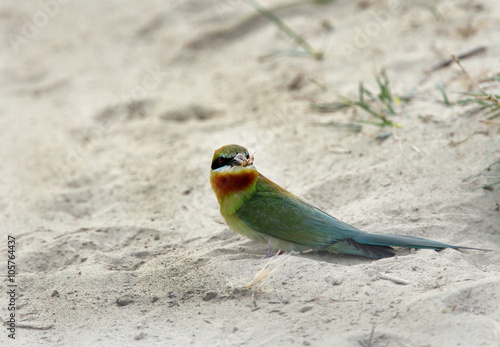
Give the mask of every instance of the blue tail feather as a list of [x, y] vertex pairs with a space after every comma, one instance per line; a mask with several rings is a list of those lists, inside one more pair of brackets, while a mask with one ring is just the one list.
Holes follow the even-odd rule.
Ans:
[[366, 245], [379, 246], [389, 246], [396, 247], [417, 248], [441, 250], [445, 248], [460, 249], [468, 249], [489, 251], [485, 249], [457, 246], [422, 238], [410, 236], [386, 234], [378, 234], [364, 233], [352, 238], [358, 243]]

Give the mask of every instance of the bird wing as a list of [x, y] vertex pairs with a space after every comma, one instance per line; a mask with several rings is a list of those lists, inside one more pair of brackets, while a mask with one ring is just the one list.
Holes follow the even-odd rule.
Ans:
[[283, 240], [318, 249], [324, 248], [343, 240], [350, 239], [364, 233], [363, 232], [331, 216], [297, 197], [260, 175], [256, 185], [255, 193], [235, 212], [238, 218], [251, 228], [261, 233]]

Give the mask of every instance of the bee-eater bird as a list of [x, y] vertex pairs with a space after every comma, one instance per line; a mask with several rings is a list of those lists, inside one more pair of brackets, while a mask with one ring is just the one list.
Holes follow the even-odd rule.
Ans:
[[235, 144], [223, 146], [215, 151], [211, 165], [210, 180], [220, 206], [220, 211], [230, 228], [236, 232], [253, 240], [269, 245], [265, 257], [270, 257], [276, 252], [283, 252], [314, 250], [324, 250], [367, 257], [375, 259], [390, 257], [395, 254], [392, 247], [421, 248], [440, 250], [446, 248], [483, 250], [475, 248], [455, 246], [422, 238], [398, 235], [367, 233], [339, 220], [288, 192], [259, 173], [253, 165], [254, 159], [244, 147]]

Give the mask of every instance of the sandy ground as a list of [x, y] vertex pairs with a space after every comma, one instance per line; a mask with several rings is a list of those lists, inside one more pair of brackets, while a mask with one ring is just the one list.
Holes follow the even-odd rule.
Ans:
[[[445, 106], [436, 85], [442, 80], [452, 102], [463, 97], [456, 92], [475, 91], [456, 64], [435, 72], [420, 84], [430, 67], [454, 54], [485, 45], [488, 51], [462, 61], [472, 76], [479, 81], [500, 72], [500, 4], [497, 0], [467, 1], [337, 1], [324, 5], [261, 1], [314, 45], [326, 51], [322, 62], [290, 54], [296, 44], [242, 1], [41, 1], [0, 3], [2, 23], [0, 130], [0, 202], [1, 263], [7, 263], [7, 234], [16, 237], [17, 339], [8, 339], [5, 325], [0, 334], [1, 346], [265, 346], [368, 346], [372, 331], [371, 346], [500, 346], [500, 192], [474, 188], [489, 181], [485, 177], [471, 183], [464, 179], [480, 171], [500, 127], [482, 122], [484, 114], [468, 114], [469, 106]], [[278, 258], [276, 271], [252, 291], [244, 287], [270, 260], [261, 258], [267, 248], [236, 235], [224, 224], [208, 179], [213, 150], [228, 143], [241, 144], [256, 152], [255, 165], [267, 177], [333, 215], [368, 232], [409, 234], [450, 243], [495, 250], [491, 252], [443, 250], [403, 252], [393, 258], [375, 261], [357, 257], [316, 252]], [[359, 80], [375, 91], [374, 72], [385, 67], [394, 93], [403, 95], [412, 91], [419, 98], [397, 107], [399, 115], [391, 118], [401, 129], [364, 126], [359, 134], [317, 123], [350, 122], [352, 118], [370, 119], [369, 114], [347, 110], [323, 114], [310, 109], [310, 102], [332, 102], [338, 94], [356, 97]], [[8, 317], [7, 278], [1, 281], [0, 311], [4, 322]], [[383, 276], [401, 278], [406, 284], [397, 284]], [[294, 88], [292, 82], [300, 74], [305, 79]], [[385, 141], [375, 136], [390, 133]]]

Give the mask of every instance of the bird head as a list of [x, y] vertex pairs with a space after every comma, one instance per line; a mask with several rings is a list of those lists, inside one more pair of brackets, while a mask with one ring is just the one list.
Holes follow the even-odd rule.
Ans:
[[211, 185], [220, 203], [235, 194], [245, 194], [250, 192], [255, 185], [259, 175], [253, 164], [253, 156], [250, 156], [248, 150], [241, 146], [232, 144], [224, 146], [216, 150], [213, 157], [210, 174]]
[[250, 156], [248, 150], [242, 146], [236, 145], [226, 145], [216, 150], [213, 157], [211, 168], [212, 171], [216, 170], [220, 172], [228, 170], [236, 171], [241, 167], [245, 168], [246, 167], [253, 166], [253, 156]]

